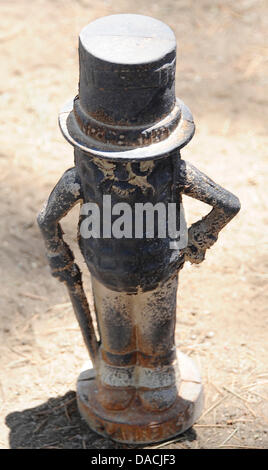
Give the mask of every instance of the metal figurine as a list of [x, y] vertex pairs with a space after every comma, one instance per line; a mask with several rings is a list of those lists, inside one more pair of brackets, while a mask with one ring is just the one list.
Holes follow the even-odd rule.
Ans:
[[[59, 116], [59, 123], [64, 136], [74, 147], [75, 166], [66, 171], [53, 190], [45, 206], [37, 218], [45, 241], [47, 254], [53, 275], [66, 284], [94, 368], [81, 373], [78, 380], [77, 395], [79, 410], [92, 429], [117, 441], [137, 444], [161, 441], [182, 432], [191, 426], [200, 415], [202, 407], [202, 386], [199, 374], [191, 359], [177, 351], [174, 340], [178, 272], [186, 262], [199, 263], [204, 260], [206, 251], [216, 242], [219, 231], [239, 212], [240, 204], [238, 198], [214, 182], [189, 163], [181, 159], [180, 149], [188, 143], [194, 134], [194, 123], [191, 113], [182, 101], [175, 97], [176, 40], [172, 30], [160, 21], [146, 16], [125, 14], [105, 17], [92, 22], [81, 31], [79, 45], [80, 71], [79, 95], [63, 109]], [[182, 217], [182, 195], [187, 195], [213, 206], [211, 212], [188, 229], [188, 245], [176, 250], [168, 233], [165, 237], [117, 237], [105, 226], [108, 219], [115, 220], [115, 213], [109, 214], [108, 199], [112, 207], [119, 203], [134, 209], [135, 204], [176, 203], [176, 220]], [[81, 228], [88, 214], [81, 210], [78, 235], [79, 245], [91, 275], [99, 340], [96, 336], [87, 300], [83, 288], [80, 269], [74, 261], [73, 253], [63, 239], [63, 233], [59, 222], [77, 202], [83, 205], [90, 202], [97, 203], [102, 215], [100, 225], [101, 236], [81, 236]]]

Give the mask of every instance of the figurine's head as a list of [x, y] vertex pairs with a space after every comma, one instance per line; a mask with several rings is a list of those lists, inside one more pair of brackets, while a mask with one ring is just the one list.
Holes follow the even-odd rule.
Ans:
[[80, 34], [79, 43], [80, 74], [79, 95], [61, 111], [59, 120], [61, 129], [64, 135], [73, 145], [93, 154], [106, 158], [120, 160], [140, 160], [160, 157], [174, 149], [183, 147], [191, 138], [194, 132], [193, 120], [190, 112], [180, 100], [176, 100], [175, 91], [176, 41], [174, 34], [170, 28], [160, 21], [147, 16], [127, 14], [103, 17], [87, 25]]

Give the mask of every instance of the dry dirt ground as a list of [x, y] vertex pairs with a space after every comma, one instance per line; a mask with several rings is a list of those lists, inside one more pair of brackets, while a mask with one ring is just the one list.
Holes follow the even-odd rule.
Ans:
[[[0, 49], [2, 66], [0, 75], [1, 133], [0, 162], [1, 204], [1, 290], [0, 447], [8, 448], [120, 448], [120, 446], [91, 432], [79, 417], [75, 400], [75, 381], [87, 355], [64, 286], [51, 277], [45, 257], [43, 243], [35, 221], [37, 213], [63, 171], [72, 165], [72, 148], [63, 140], [57, 125], [57, 114], [61, 105], [76, 94], [78, 75], [77, 37], [82, 27], [93, 19], [108, 14], [130, 12], [153, 16], [166, 22], [174, 29], [178, 42], [177, 95], [185, 101], [193, 112], [197, 126], [196, 136], [183, 152], [183, 156], [219, 183], [239, 196], [242, 206], [241, 212], [220, 235], [218, 243], [207, 254], [206, 260], [199, 266], [186, 265], [180, 276], [176, 341], [181, 350], [193, 357], [201, 369], [206, 394], [204, 413], [194, 427], [175, 441], [161, 446], [168, 448], [268, 448], [268, 437], [267, 294], [267, 259], [265, 230], [268, 220], [266, 194], [267, 175], [268, 69], [267, 55], [268, 6], [266, 0], [176, 0], [148, 1], [34, 0], [0, 0]], [[63, 223], [66, 235], [83, 267], [75, 242], [78, 213], [74, 210]], [[184, 198], [189, 224], [208, 211], [206, 205]], [[84, 268], [84, 277], [91, 307], [92, 301], [89, 276]]]

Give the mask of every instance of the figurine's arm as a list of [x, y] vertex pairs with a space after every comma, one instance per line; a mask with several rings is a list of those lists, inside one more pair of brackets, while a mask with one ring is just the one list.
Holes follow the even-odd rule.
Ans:
[[213, 208], [206, 216], [192, 225], [188, 231], [188, 245], [185, 251], [185, 259], [193, 263], [199, 263], [203, 261], [206, 249], [210, 248], [216, 241], [220, 230], [240, 211], [240, 203], [237, 197], [216, 183], [196, 168], [187, 162], [182, 160], [180, 168], [180, 183], [183, 193], [212, 206]]
[[72, 252], [68, 245], [63, 241], [63, 232], [59, 220], [64, 217], [77, 202], [82, 199], [81, 185], [80, 180], [77, 174], [76, 168], [71, 168], [65, 172], [51, 193], [47, 202], [38, 215], [37, 220], [46, 245], [46, 252], [53, 276], [57, 277], [62, 281], [74, 279], [78, 274], [79, 269], [74, 262], [74, 257]]
[[80, 269], [74, 261], [74, 257], [72, 252], [68, 245], [63, 241], [63, 232], [59, 220], [66, 215], [71, 208], [79, 201], [83, 199], [80, 180], [75, 167], [65, 172], [51, 193], [47, 202], [39, 214], [37, 220], [46, 244], [46, 251], [53, 276], [57, 277], [60, 281], [64, 281], [68, 289], [71, 301], [87, 347], [93, 363], [97, 358], [98, 349], [99, 345], [96, 337], [88, 304], [83, 287]]

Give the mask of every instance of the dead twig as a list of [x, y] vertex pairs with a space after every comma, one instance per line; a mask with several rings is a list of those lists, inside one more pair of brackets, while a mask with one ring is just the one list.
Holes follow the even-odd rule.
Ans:
[[48, 298], [41, 296], [26, 292], [21, 292], [23, 293], [19, 293], [20, 296], [28, 298], [35, 300], [48, 300]]
[[249, 403], [245, 403], [246, 408], [248, 409], [255, 418], [257, 418], [257, 415], [256, 414], [248, 404]]
[[48, 417], [46, 418], [40, 423], [39, 424], [36, 428], [33, 433], [35, 434], [40, 431], [47, 422], [48, 421]]
[[71, 302], [65, 302], [67, 303], [57, 304], [53, 306], [49, 307], [47, 311], [51, 311], [51, 310], [64, 308], [71, 307]]
[[264, 385], [268, 383], [268, 381], [267, 380], [260, 382], [256, 382], [242, 387], [240, 388], [244, 390], [260, 385]]
[[243, 401], [246, 407], [256, 419], [257, 417], [257, 416], [250, 406], [248, 404], [248, 400], [237, 393], [224, 386], [223, 388], [228, 392], [235, 396], [237, 398]]
[[248, 446], [238, 445], [232, 445], [229, 444], [225, 445], [221, 445], [221, 447], [233, 448], [240, 449], [240, 448], [243, 449], [264, 449], [261, 447]]
[[20, 34], [24, 29], [24, 26], [20, 26], [20, 27], [15, 28], [6, 34], [4, 34], [0, 35], [0, 42], [3, 42], [12, 39], [16, 36]]
[[235, 396], [237, 398], [238, 398], [243, 401], [247, 403], [248, 401], [248, 400], [240, 395], [236, 392], [233, 391], [225, 386], [223, 388], [228, 392]]
[[76, 397], [73, 397], [73, 398], [64, 403], [61, 404], [55, 407], [48, 409], [37, 412], [38, 415], [41, 415], [53, 413], [56, 410], [67, 406], [76, 400]]
[[64, 409], [65, 414], [68, 421], [71, 422], [71, 419], [68, 412], [67, 406], [65, 406]]
[[195, 427], [202, 428], [229, 428], [230, 425], [214, 424], [195, 424], [194, 427], [197, 428]]
[[59, 331], [78, 331], [79, 329], [80, 328], [75, 326], [71, 327], [71, 326], [69, 327], [64, 327], [64, 329], [61, 327], [56, 327], [50, 330], [45, 331], [43, 334], [44, 335], [48, 335], [53, 334]]
[[220, 395], [223, 395], [222, 389], [221, 391], [218, 386], [214, 383], [211, 381], [208, 383], [211, 384], [216, 390]]
[[66, 402], [55, 407], [53, 407], [53, 411], [57, 409], [59, 409], [63, 407], [65, 407], [72, 403], [76, 400], [76, 397], [74, 397], [70, 399]]
[[159, 445], [150, 447], [150, 449], [156, 449], [161, 448], [167, 445], [173, 444], [174, 443], [178, 443], [184, 440], [182, 438], [178, 438], [176, 439], [175, 439], [161, 443]]
[[234, 435], [238, 430], [240, 428], [236, 428], [223, 442], [219, 447], [221, 447], [225, 445]]
[[215, 408], [221, 404], [227, 397], [228, 399], [228, 395], [226, 395], [223, 397], [214, 404], [211, 407], [204, 411], [205, 412], [201, 415], [200, 419], [204, 418], [204, 416], [205, 416]]

